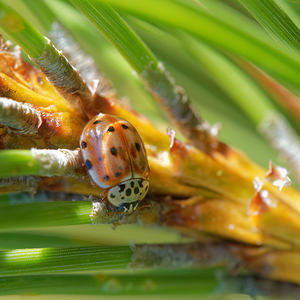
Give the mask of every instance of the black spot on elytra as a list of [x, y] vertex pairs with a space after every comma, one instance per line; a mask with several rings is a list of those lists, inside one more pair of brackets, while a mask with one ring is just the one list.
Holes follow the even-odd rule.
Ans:
[[82, 149], [85, 149], [87, 147], [87, 143], [84, 141], [82, 141], [81, 144]]
[[113, 126], [111, 126], [108, 128], [108, 132], [113, 132], [115, 130]]
[[107, 174], [105, 177], [104, 175], [104, 180], [107, 181], [109, 180], [109, 176]]
[[135, 148], [136, 146], [137, 151], [140, 151], [141, 147], [139, 143], [135, 143]]
[[115, 198], [115, 195], [113, 194], [110, 195], [111, 198]]
[[124, 196], [123, 196], [120, 198], [124, 200]]
[[86, 160], [85, 163], [86, 166], [89, 171], [92, 167], [92, 164], [90, 160]]
[[121, 172], [116, 172], [115, 175], [115, 177], [119, 177], [121, 174]]
[[134, 182], [132, 180], [130, 183], [131, 187], [135, 186], [134, 185]]
[[138, 187], [135, 187], [134, 192], [134, 194], [138, 194], [139, 192], [140, 191]]
[[148, 184], [145, 189], [147, 191], [149, 187]]
[[123, 124], [121, 125], [124, 129], [128, 129], [129, 127], [127, 125]]
[[143, 186], [142, 182], [143, 184], [143, 180], [139, 180], [141, 181], [138, 181], [139, 186], [142, 188]]
[[102, 161], [102, 157], [100, 156], [99, 155], [98, 159], [101, 163]]
[[119, 192], [123, 192], [125, 188], [125, 184], [120, 184], [119, 187]]
[[93, 122], [93, 124], [97, 124], [101, 122], [101, 120], [97, 120]]
[[117, 155], [117, 149], [114, 147], [113, 146], [110, 150], [111, 154], [115, 156]]
[[130, 188], [129, 187], [126, 191], [126, 196], [130, 196], [132, 192]]

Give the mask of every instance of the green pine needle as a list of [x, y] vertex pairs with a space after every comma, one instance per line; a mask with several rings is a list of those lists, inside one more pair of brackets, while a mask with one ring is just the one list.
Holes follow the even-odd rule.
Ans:
[[43, 52], [45, 40], [43, 36], [27, 21], [19, 14], [15, 11], [1, 2], [0, 3], [0, 28], [5, 31], [6, 34], [20, 46], [31, 58], [40, 57]]
[[[166, 0], [164, 1], [157, 0], [139, 1], [104, 0], [112, 5], [121, 11], [131, 14], [148, 21], [153, 22], [157, 22], [171, 28], [180, 29], [197, 37], [216, 47], [219, 47], [232, 53], [248, 59], [264, 69], [270, 72], [275, 76], [296, 86], [299, 86], [300, 78], [300, 60], [294, 51], [282, 48], [280, 43], [273, 41], [265, 34], [261, 31], [257, 30], [257, 26], [252, 27], [250, 22], [246, 29], [239, 19], [232, 18], [228, 19], [220, 14], [213, 14], [209, 11], [200, 7], [198, 9], [182, 2]], [[105, 1], [99, 0], [94, 0], [96, 3]]]
[[65, 275], [8, 277], [0, 278], [0, 295], [32, 294], [69, 295], [98, 295], [121, 295], [123, 296], [130, 295], [134, 296], [151, 295], [165, 296], [170, 295], [174, 296], [179, 295], [185, 296], [187, 295], [208, 296], [217, 291], [220, 295], [222, 291], [222, 284], [218, 283], [217, 277], [214, 270], [199, 270], [196, 272], [180, 272], [163, 274], [147, 274], [105, 275], [101, 274], [91, 275]]
[[21, 176], [26, 175], [36, 175], [40, 174], [40, 169], [38, 161], [33, 158], [30, 150], [0, 150], [0, 159], [1, 163], [0, 172], [0, 178], [11, 177]]
[[90, 213], [91, 213], [92, 205], [90, 201], [59, 201], [49, 202], [44, 200], [44, 198], [40, 198], [40, 202], [38, 202], [39, 197], [32, 198], [28, 197], [22, 197], [18, 199], [15, 195], [13, 199], [6, 196], [0, 196], [0, 230], [8, 230], [26, 228], [37, 228], [53, 226], [73, 225], [84, 224], [91, 224]]
[[299, 51], [300, 49], [300, 30], [281, 7], [273, 0], [239, 0], [249, 11], [264, 27], [271, 35], [280, 41], [285, 45], [293, 47]]
[[0, 276], [26, 275], [53, 274], [72, 272], [99, 270], [115, 270], [126, 269], [131, 260], [132, 250], [127, 246], [102, 246], [98, 247], [87, 247], [65, 248], [37, 248], [15, 249], [0, 252]]

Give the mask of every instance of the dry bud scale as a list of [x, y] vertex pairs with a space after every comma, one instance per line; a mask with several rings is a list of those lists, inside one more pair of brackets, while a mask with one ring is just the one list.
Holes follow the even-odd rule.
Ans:
[[[244, 266], [267, 277], [300, 283], [300, 266], [295, 263], [300, 257], [300, 194], [290, 187], [283, 187], [281, 191], [270, 180], [270, 173], [256, 165], [239, 152], [217, 141], [223, 147], [211, 148], [216, 150], [209, 153], [200, 150], [192, 145], [186, 144], [176, 139], [172, 131], [168, 134], [160, 131], [147, 119], [133, 110], [123, 107], [114, 93], [99, 94], [99, 89], [95, 89], [93, 94], [87, 87], [81, 86], [76, 94], [66, 86], [63, 90], [64, 84], [69, 82], [68, 78], [60, 77], [59, 87], [54, 87], [40, 71], [28, 64], [23, 62], [17, 52], [10, 51], [8, 46], [2, 43], [0, 55], [0, 86], [1, 108], [0, 149], [32, 149], [32, 155], [38, 160], [43, 171], [42, 176], [0, 179], [0, 193], [46, 190], [94, 196], [94, 205], [91, 215], [93, 222], [136, 223], [167, 227], [198, 240], [217, 241], [222, 243], [223, 238], [237, 241], [228, 247], [230, 254], [239, 259]], [[137, 128], [145, 147], [151, 172], [149, 194], [132, 214], [112, 213], [110, 206], [98, 200], [105, 187], [92, 184], [79, 153], [80, 137], [89, 119], [94, 117], [99, 113], [114, 115], [124, 119]], [[261, 183], [253, 185], [253, 180], [257, 177]], [[70, 102], [69, 92], [77, 99]], [[76, 78], [80, 84], [84, 82], [78, 74]], [[52, 74], [49, 79], [55, 85], [56, 81]], [[142, 143], [139, 148], [135, 145], [135, 151], [142, 151]], [[112, 146], [110, 151], [113, 156], [116, 151]], [[60, 65], [56, 71], [64, 67]], [[147, 174], [141, 177], [147, 179]]]

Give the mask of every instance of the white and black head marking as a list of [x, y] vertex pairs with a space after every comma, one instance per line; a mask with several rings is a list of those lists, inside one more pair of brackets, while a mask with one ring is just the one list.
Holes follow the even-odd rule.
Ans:
[[141, 178], [133, 178], [126, 181], [124, 181], [117, 185], [109, 189], [107, 199], [113, 206], [117, 207], [120, 211], [129, 213], [134, 211], [138, 207], [139, 203], [145, 196], [149, 187], [149, 181]]

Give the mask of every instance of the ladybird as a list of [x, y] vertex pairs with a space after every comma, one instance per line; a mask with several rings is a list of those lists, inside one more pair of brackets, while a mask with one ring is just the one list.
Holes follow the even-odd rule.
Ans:
[[100, 113], [88, 122], [83, 131], [80, 138], [80, 146], [84, 163], [90, 177], [94, 183], [105, 190], [107, 199], [111, 205], [119, 211], [124, 212], [131, 212], [135, 210], [140, 202], [145, 196], [149, 187], [149, 182], [148, 180], [150, 171], [144, 145], [136, 129], [127, 121], [114, 115], [104, 114]]

